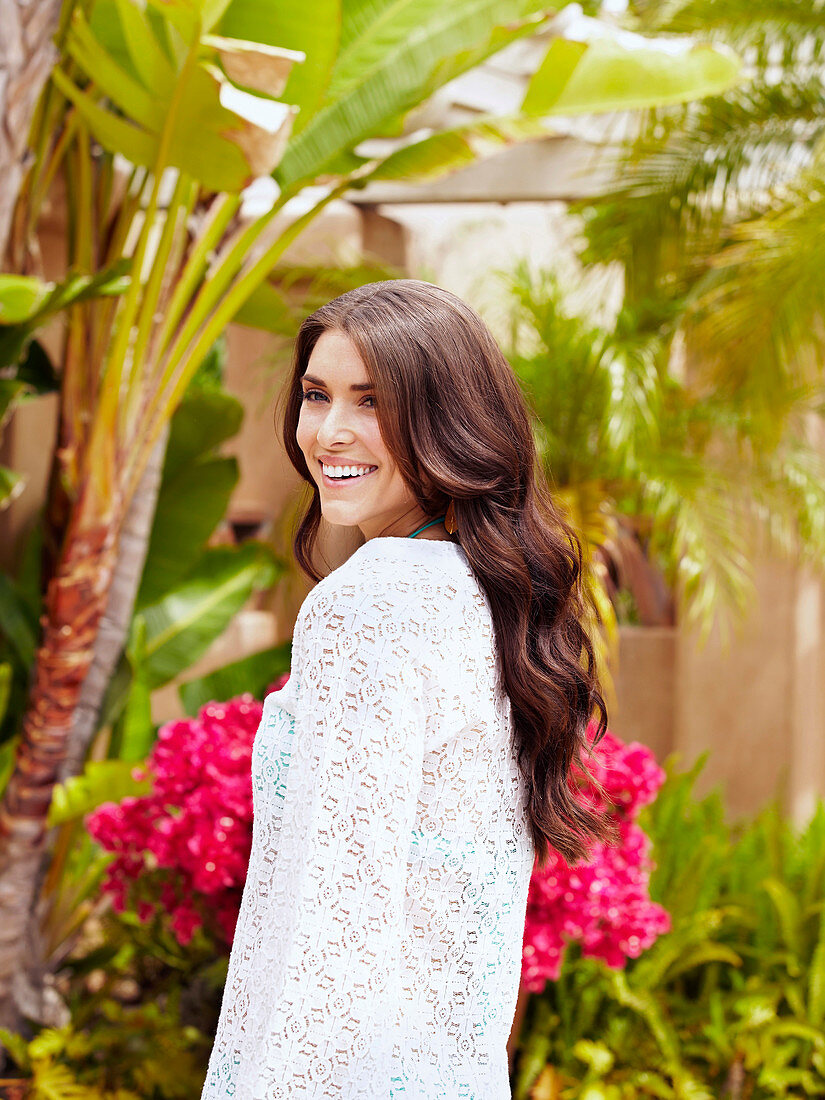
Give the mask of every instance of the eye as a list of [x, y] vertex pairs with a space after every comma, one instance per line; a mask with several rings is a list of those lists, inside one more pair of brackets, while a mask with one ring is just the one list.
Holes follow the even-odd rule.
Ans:
[[[316, 394], [319, 398], [326, 399], [326, 395], [320, 391], [311, 389], [302, 392], [301, 402], [318, 403], [318, 402], [312, 399]], [[371, 408], [375, 407], [375, 395], [368, 395], [363, 399], [366, 401], [370, 401], [373, 403], [367, 407]]]

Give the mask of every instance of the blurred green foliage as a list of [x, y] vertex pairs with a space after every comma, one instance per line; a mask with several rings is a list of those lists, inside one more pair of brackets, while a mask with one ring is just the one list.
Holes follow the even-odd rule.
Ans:
[[664, 762], [667, 778], [654, 803], [642, 810], [639, 823], [653, 841], [651, 896], [671, 912], [673, 928], [623, 971], [613, 971], [599, 961], [581, 958], [574, 946], [568, 950], [560, 979], [530, 999], [520, 1037], [514, 1077], [514, 1100], [634, 1100], [653, 1096], [671, 1100], [752, 1100], [825, 1095], [825, 803], [821, 802], [805, 828], [797, 831], [781, 812], [777, 800], [767, 805], [753, 821], [727, 822], [719, 789], [698, 800], [691, 791], [708, 755], [704, 753], [689, 771], [677, 773], [675, 755]]

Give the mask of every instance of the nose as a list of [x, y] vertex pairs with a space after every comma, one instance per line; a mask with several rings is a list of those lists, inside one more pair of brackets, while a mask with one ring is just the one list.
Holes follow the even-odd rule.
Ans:
[[316, 434], [318, 443], [324, 448], [331, 448], [337, 443], [342, 442], [347, 443], [351, 442], [355, 434], [351, 426], [351, 418], [353, 414], [348, 405], [342, 402], [332, 402], [325, 412]]

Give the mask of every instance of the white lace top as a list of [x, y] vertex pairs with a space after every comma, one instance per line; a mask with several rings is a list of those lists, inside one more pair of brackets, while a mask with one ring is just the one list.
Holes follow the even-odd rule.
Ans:
[[313, 588], [301, 606], [294, 632], [290, 680], [267, 697], [252, 756], [254, 811], [252, 849], [218, 1025], [201, 1100], [299, 1100], [331, 1097], [356, 1100], [503, 1100], [510, 1094], [506, 1050], [518, 991], [527, 894], [535, 854], [525, 814], [524, 787], [512, 748], [510, 702], [500, 688], [490, 607], [459, 543], [376, 536]]

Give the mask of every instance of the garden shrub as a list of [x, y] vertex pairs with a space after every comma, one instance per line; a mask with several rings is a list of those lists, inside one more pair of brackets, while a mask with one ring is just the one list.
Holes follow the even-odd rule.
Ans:
[[825, 803], [821, 802], [805, 829], [798, 833], [773, 801], [752, 820], [727, 824], [719, 791], [697, 800], [691, 789], [708, 756], [706, 752], [688, 772], [676, 773], [676, 756], [664, 762], [667, 777], [656, 798], [639, 813], [638, 823], [652, 842], [651, 898], [670, 914], [672, 928], [620, 971], [584, 954], [577, 944], [569, 946], [556, 979], [530, 998], [519, 1040], [513, 1083], [515, 1099], [549, 1097], [555, 1100], [635, 1100], [646, 1096], [690, 1100], [758, 1100], [825, 1095]]

